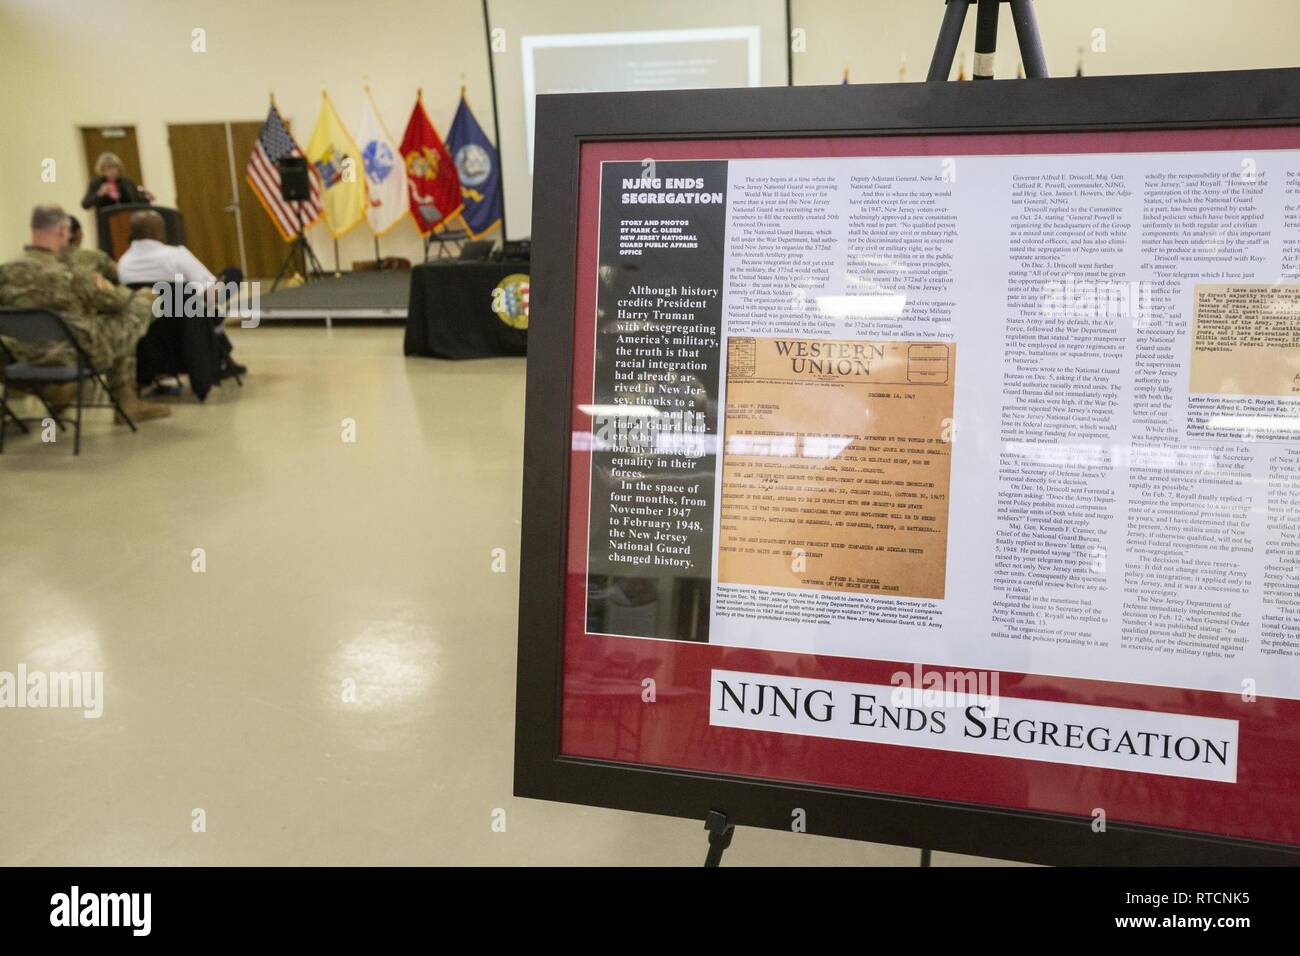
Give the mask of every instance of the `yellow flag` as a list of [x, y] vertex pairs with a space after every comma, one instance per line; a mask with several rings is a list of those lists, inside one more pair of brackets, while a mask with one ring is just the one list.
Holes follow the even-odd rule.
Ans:
[[322, 91], [322, 104], [314, 130], [306, 150], [306, 155], [320, 175], [324, 191], [322, 199], [326, 224], [336, 239], [364, 220], [367, 208], [366, 179], [361, 152], [344, 126], [327, 94]]

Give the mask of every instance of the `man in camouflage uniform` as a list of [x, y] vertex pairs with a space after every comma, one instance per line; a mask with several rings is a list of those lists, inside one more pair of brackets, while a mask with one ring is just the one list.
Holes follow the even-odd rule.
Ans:
[[[69, 231], [68, 245], [59, 253], [61, 260], [73, 268], [97, 273], [113, 286], [122, 287], [115, 262], [106, 252], [97, 248], [87, 248], [82, 245], [84, 235], [77, 217], [68, 215]], [[153, 305], [155, 294], [148, 289], [131, 290], [127, 307], [136, 322], [142, 323], [146, 330], [154, 318]]]
[[101, 249], [83, 247], [84, 234], [79, 221], [75, 216], [68, 215], [69, 231], [68, 244], [60, 254], [60, 258], [70, 266], [83, 268], [98, 273], [115, 286], [120, 284], [116, 266], [111, 257]]
[[[21, 257], [0, 266], [0, 306], [48, 309], [62, 315], [97, 368], [103, 370], [115, 397], [130, 417], [138, 421], [170, 415], [168, 406], [137, 401], [135, 377], [136, 344], [148, 328], [148, 311], [128, 308], [131, 291], [111, 285], [99, 274], [59, 258], [68, 243], [68, 217], [58, 206], [36, 206], [31, 219], [32, 240]], [[32, 343], [7, 339], [4, 343], [18, 361], [54, 365], [74, 365], [77, 359], [70, 342]]]

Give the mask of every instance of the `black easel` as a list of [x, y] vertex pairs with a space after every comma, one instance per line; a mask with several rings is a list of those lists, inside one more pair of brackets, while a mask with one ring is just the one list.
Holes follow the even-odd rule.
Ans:
[[945, 0], [946, 7], [927, 78], [928, 82], [945, 82], [950, 74], [969, 7], [977, 3], [976, 42], [973, 76], [975, 80], [992, 79], [1000, 3], [1009, 3], [1022, 59], [1027, 78], [1047, 78], [1049, 74], [1043, 51], [1032, 0]]
[[706, 816], [705, 828], [708, 832], [709, 849], [704, 866], [710, 868], [719, 866], [723, 853], [731, 844], [735, 829], [734, 825], [729, 824], [725, 812], [711, 809]]
[[320, 262], [306, 238], [301, 219], [301, 201], [293, 201], [293, 206], [297, 230], [296, 235], [272, 285], [271, 291], [273, 293], [300, 251], [302, 255], [304, 279], [308, 281], [315, 279], [322, 279], [324, 275]]

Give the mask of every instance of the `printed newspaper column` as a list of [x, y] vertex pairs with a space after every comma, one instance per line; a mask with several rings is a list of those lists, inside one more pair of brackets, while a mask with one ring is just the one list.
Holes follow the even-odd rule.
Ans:
[[601, 179], [600, 237], [593, 400], [590, 409], [592, 435], [587, 631], [592, 633], [707, 641], [712, 558], [727, 174], [726, 162], [645, 162], [603, 163]]

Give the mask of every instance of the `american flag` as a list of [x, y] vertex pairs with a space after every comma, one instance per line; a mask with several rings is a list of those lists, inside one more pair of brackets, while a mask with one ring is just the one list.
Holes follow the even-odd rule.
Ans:
[[[299, 217], [304, 228], [317, 220], [323, 213], [321, 198], [322, 189], [319, 175], [312, 165], [308, 164], [311, 193], [311, 200], [292, 205], [281, 198], [281, 178], [277, 163], [282, 157], [301, 155], [300, 151], [273, 103], [246, 169], [246, 179], [286, 241], [290, 240], [297, 234]], [[293, 205], [300, 207], [296, 215]]]

